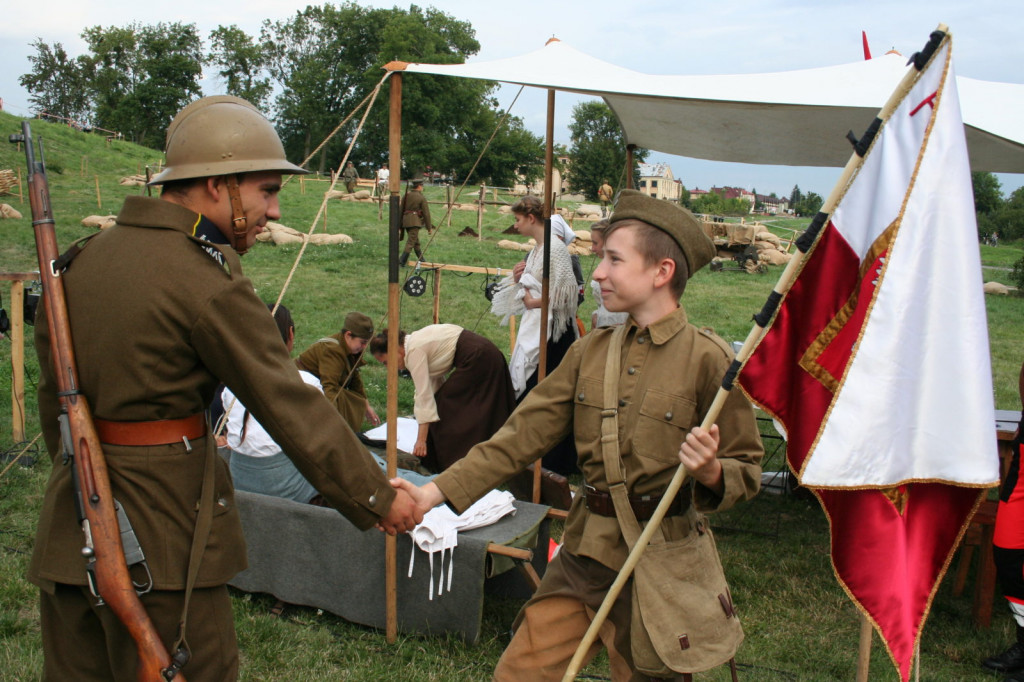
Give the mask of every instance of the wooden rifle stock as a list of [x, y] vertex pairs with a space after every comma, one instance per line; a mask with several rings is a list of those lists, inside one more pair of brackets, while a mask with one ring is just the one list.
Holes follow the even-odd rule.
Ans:
[[179, 669], [186, 659], [176, 656], [173, 662], [140, 600], [128, 568], [106, 462], [86, 397], [79, 391], [77, 372], [63, 282], [54, 265], [59, 255], [45, 169], [40, 147], [40, 158], [36, 161], [29, 122], [22, 122], [23, 135], [11, 135], [11, 142], [24, 142], [28, 167], [28, 190], [49, 331], [52, 359], [60, 405], [60, 418], [65, 461], [71, 459], [77, 506], [85, 541], [82, 553], [87, 563], [87, 572], [92, 589], [126, 627], [136, 644], [138, 656], [137, 679], [141, 682], [185, 681]]

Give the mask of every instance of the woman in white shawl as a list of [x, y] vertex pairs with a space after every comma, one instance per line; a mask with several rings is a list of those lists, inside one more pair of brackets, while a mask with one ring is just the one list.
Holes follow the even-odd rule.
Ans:
[[[525, 196], [511, 207], [519, 233], [533, 238], [538, 245], [527, 256], [524, 268], [505, 278], [492, 300], [492, 312], [502, 317], [502, 323], [507, 324], [510, 315], [520, 315], [521, 319], [509, 365], [514, 391], [519, 402], [535, 384], [539, 359], [540, 323], [544, 252], [544, 221], [542, 204], [536, 196]], [[548, 342], [546, 371], [550, 372], [557, 366], [577, 336], [576, 316], [578, 289], [569, 254], [563, 240], [552, 237], [550, 251]]]

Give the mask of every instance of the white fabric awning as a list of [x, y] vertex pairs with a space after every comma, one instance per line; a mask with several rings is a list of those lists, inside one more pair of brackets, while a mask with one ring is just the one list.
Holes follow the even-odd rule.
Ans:
[[[613, 110], [621, 123], [627, 143], [674, 155], [721, 161], [775, 165], [844, 167], [853, 149], [845, 137], [850, 129], [860, 137], [907, 71], [906, 58], [895, 54], [843, 65], [786, 72], [732, 75], [662, 76], [639, 73], [591, 57], [554, 38], [545, 47], [521, 56], [498, 60], [451, 65], [393, 63], [387, 67], [396, 70], [490, 80], [602, 97]], [[1024, 174], [1024, 85], [957, 78], [972, 170]]]

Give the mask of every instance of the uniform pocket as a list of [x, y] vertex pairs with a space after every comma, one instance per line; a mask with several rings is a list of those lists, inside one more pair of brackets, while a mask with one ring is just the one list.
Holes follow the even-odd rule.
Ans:
[[693, 401], [680, 396], [661, 391], [651, 389], [645, 392], [639, 411], [636, 427], [633, 436], [633, 454], [663, 462], [678, 462], [678, 450], [689, 429], [693, 426], [696, 413], [696, 405]]
[[574, 429], [576, 439], [582, 442], [593, 442], [600, 440], [601, 426], [601, 413], [603, 401], [603, 384], [600, 380], [584, 377], [578, 377], [576, 385], [576, 391], [574, 397]]

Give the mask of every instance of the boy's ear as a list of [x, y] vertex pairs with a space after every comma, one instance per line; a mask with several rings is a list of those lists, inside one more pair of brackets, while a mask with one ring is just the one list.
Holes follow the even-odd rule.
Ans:
[[660, 288], [669, 284], [672, 280], [675, 274], [676, 268], [676, 264], [674, 260], [670, 258], [664, 258], [658, 263], [654, 281], [655, 288]]

